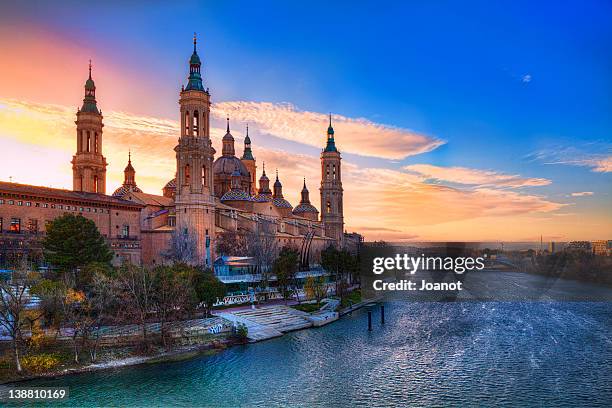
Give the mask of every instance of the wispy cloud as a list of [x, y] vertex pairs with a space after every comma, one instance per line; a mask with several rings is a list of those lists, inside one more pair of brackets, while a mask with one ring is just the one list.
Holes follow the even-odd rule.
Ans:
[[[337, 141], [343, 152], [366, 156], [379, 157], [389, 159], [400, 159], [430, 151], [445, 143], [443, 140], [409, 130], [377, 123], [363, 118], [350, 118], [339, 115], [333, 115], [333, 124], [337, 137]], [[231, 118], [255, 124], [261, 131], [277, 137], [312, 146], [319, 147], [324, 145], [328, 122], [327, 114], [300, 110], [291, 104], [279, 104], [275, 103], [235, 101], [236, 102], [221, 102], [214, 105], [213, 114], [218, 118], [225, 118], [228, 114]]]
[[444, 167], [426, 164], [405, 165], [404, 169], [429, 179], [432, 179], [467, 185], [476, 185], [502, 187], [523, 187], [544, 186], [550, 184], [550, 180], [543, 178], [527, 178], [516, 175], [505, 174], [491, 170], [484, 170], [462, 167]]
[[586, 192], [575, 192], [571, 193], [571, 196], [574, 197], [581, 197], [590, 196], [594, 195], [594, 192], [588, 191], [584, 191]]
[[526, 158], [539, 161], [547, 165], [567, 165], [587, 167], [591, 169], [591, 171], [599, 173], [605, 173], [612, 172], [612, 146], [608, 143], [593, 143], [586, 146], [557, 146], [553, 148], [539, 150], [526, 156]]
[[523, 83], [527, 83], [531, 82], [532, 78], [532, 75], [530, 74], [525, 74], [521, 76], [521, 80]]

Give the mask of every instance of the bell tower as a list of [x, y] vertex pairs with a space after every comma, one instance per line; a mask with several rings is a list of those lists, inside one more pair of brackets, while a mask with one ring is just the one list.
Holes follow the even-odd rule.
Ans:
[[187, 233], [195, 240], [197, 249], [197, 259], [193, 260], [193, 264], [202, 264], [210, 267], [214, 258], [214, 249], [213, 242], [215, 235], [215, 208], [212, 166], [215, 152], [210, 137], [210, 94], [203, 86], [201, 72], [201, 62], [196, 49], [197, 41], [194, 33], [193, 53], [190, 59], [190, 70], [187, 86], [181, 89], [179, 101], [181, 122], [181, 135], [175, 148], [177, 164], [176, 193], [175, 199], [176, 211], [176, 231], [180, 233]]
[[101, 112], [98, 108], [95, 95], [96, 87], [91, 75], [91, 60], [89, 66], [89, 77], [85, 84], [85, 95], [82, 106], [77, 112], [77, 119], [75, 123], [77, 127], [77, 150], [72, 160], [73, 170], [73, 190], [78, 191], [103, 194], [106, 194], [106, 171], [107, 163], [105, 158], [102, 154], [102, 131], [103, 125], [102, 121], [103, 117]]
[[343, 191], [341, 179], [341, 156], [335, 145], [334, 134], [330, 114], [328, 131], [327, 132], [327, 143], [321, 154], [322, 173], [320, 190], [321, 198], [321, 220], [324, 225], [324, 230], [326, 236], [335, 240], [338, 247], [343, 247], [344, 228], [343, 213]]
[[248, 123], [246, 129], [246, 135], [244, 141], [244, 151], [241, 160], [245, 166], [249, 173], [249, 189], [248, 193], [251, 195], [256, 195], [256, 160], [252, 153], [251, 142], [249, 135]]

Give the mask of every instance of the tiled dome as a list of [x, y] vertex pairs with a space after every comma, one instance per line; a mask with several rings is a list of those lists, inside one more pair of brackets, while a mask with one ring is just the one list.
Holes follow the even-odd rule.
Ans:
[[288, 201], [283, 198], [274, 198], [273, 201], [274, 206], [281, 208], [292, 208], [292, 206]]
[[310, 204], [301, 203], [293, 210], [293, 214], [311, 213], [315, 213], [319, 214], [317, 208]]
[[232, 189], [224, 194], [221, 198], [222, 203], [224, 201], [252, 201], [252, 198], [245, 192], [241, 190], [237, 189]]
[[129, 192], [137, 192], [141, 194], [142, 190], [136, 186], [130, 186], [122, 185], [113, 192], [112, 196], [115, 197], [120, 197], [124, 195]]
[[254, 202], [271, 202], [273, 199], [271, 194], [257, 194], [252, 198]]

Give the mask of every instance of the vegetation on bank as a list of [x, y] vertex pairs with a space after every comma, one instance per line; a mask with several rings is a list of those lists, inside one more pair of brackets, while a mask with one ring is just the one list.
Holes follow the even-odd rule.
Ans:
[[[0, 381], [79, 367], [123, 356], [151, 355], [189, 344], [215, 343], [211, 335], [177, 338], [174, 322], [210, 316], [214, 302], [226, 295], [226, 286], [216, 278], [211, 270], [190, 265], [195, 256], [194, 241], [188, 236], [174, 234], [170, 248], [164, 255], [170, 264], [153, 267], [143, 267], [127, 264], [117, 267], [111, 266], [112, 252], [92, 221], [78, 215], [66, 214], [49, 223], [43, 245], [44, 257], [54, 268], [41, 272], [30, 271], [25, 258], [8, 279], [0, 280], [0, 327], [10, 341], [0, 343]], [[294, 295], [301, 303], [298, 288], [299, 252], [294, 248], [284, 247], [269, 262], [268, 274], [274, 274], [279, 291], [286, 301]], [[335, 281], [336, 291], [341, 299], [353, 296], [346, 291], [357, 280], [357, 257], [331, 247], [322, 252], [322, 265]], [[327, 295], [328, 277], [308, 277], [304, 287], [305, 297], [315, 301], [316, 310]], [[264, 254], [272, 244], [266, 231], [259, 231], [249, 241], [249, 247]], [[244, 342], [249, 334], [245, 325], [238, 325], [226, 340], [234, 342]], [[105, 343], [105, 332], [119, 328], [113, 344]], [[269, 276], [261, 281], [262, 288], [269, 284]], [[267, 258], [260, 256], [256, 262], [264, 262]], [[303, 309], [313, 309], [308, 303]], [[157, 329], [151, 332], [152, 323]]]
[[612, 257], [607, 256], [595, 255], [589, 252], [576, 250], [574, 251], [565, 251], [549, 254], [542, 254], [533, 257], [533, 266], [526, 271], [546, 276], [575, 280], [612, 286]]

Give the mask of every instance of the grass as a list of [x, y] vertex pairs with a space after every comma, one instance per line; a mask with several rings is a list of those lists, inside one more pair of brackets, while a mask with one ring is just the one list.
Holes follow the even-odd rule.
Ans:
[[341, 308], [346, 308], [358, 303], [362, 301], [361, 294], [361, 290], [357, 289], [348, 294], [348, 295], [344, 297], [341, 302]]
[[319, 310], [321, 306], [321, 304], [313, 303], [304, 303], [302, 304], [290, 306], [293, 308], [304, 312], [311, 313], [315, 312]]

